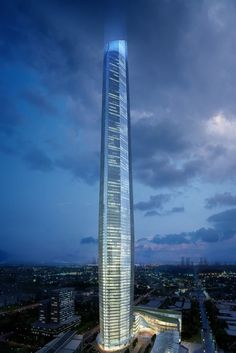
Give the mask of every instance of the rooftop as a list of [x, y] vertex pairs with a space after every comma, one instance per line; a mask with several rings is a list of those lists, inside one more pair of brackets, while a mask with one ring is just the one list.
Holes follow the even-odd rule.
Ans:
[[151, 314], [149, 315], [154, 315], [155, 317], [159, 316], [160, 317], [166, 317], [176, 319], [181, 319], [182, 317], [181, 313], [177, 311], [166, 309], [158, 309], [150, 308], [143, 306], [136, 306], [134, 309], [135, 312], [146, 313]]
[[53, 352], [62, 353], [72, 353], [76, 352], [76, 351], [82, 343], [83, 337], [82, 335], [78, 335], [73, 331], [68, 331], [70, 332], [63, 333], [59, 335], [57, 335], [59, 336], [48, 343], [42, 348], [35, 353], [55, 353]]
[[47, 323], [43, 323], [39, 321], [36, 321], [34, 324], [33, 322], [32, 328], [43, 329], [56, 329], [62, 327], [66, 325], [69, 325], [73, 323], [80, 322], [81, 317], [76, 315], [73, 315], [72, 317], [59, 323], [52, 323], [54, 322]]
[[151, 351], [151, 353], [179, 353], [180, 347], [179, 343], [180, 339], [179, 331], [175, 330], [169, 330], [158, 334], [153, 347]]
[[148, 311], [151, 312], [158, 314], [158, 313], [161, 314], [165, 314], [176, 315], [176, 317], [182, 316], [181, 315], [178, 311], [166, 309], [161, 309], [149, 308], [142, 306], [136, 306], [135, 309]]

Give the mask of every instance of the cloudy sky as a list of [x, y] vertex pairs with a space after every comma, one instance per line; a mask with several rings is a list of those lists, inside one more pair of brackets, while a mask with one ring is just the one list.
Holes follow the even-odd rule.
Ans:
[[27, 1], [23, 0], [1, 1], [0, 35], [0, 157], [1, 161], [0, 186], [0, 256], [29, 261], [62, 261], [83, 263], [93, 261], [97, 255], [98, 197], [102, 78], [102, 70], [104, 39], [114, 37], [119, 31], [128, 41], [131, 107], [135, 216], [136, 262], [160, 263], [178, 261], [181, 256], [189, 256], [195, 261], [204, 256], [210, 261], [236, 261], [236, 89], [236, 4], [234, 0], [158, 0], [141, 0], [129, 1], [121, 8], [108, 8], [103, 1], [55, 0]]

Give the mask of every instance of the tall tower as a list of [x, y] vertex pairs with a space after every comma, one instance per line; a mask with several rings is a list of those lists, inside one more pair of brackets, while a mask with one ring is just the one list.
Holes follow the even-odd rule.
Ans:
[[101, 158], [99, 216], [99, 300], [100, 322], [100, 334], [98, 338], [98, 342], [101, 348], [108, 351], [117, 350], [127, 345], [130, 341], [132, 333], [132, 324], [134, 273], [134, 241], [133, 218], [132, 175], [131, 168], [130, 123], [127, 53], [127, 44], [125, 40], [116, 40], [108, 42], [105, 48], [104, 59], [103, 94], [102, 123]]

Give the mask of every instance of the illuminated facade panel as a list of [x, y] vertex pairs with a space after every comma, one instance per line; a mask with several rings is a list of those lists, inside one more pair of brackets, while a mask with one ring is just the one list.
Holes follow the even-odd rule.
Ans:
[[131, 163], [130, 130], [129, 96], [128, 81], [127, 50], [127, 42], [122, 40], [108, 42], [105, 48], [104, 61], [103, 92], [102, 125], [101, 158], [100, 192], [99, 211], [99, 299], [100, 321], [100, 333], [98, 341], [103, 350], [115, 350], [127, 345], [130, 341], [132, 335], [133, 285], [133, 270], [134, 266], [133, 255], [133, 244], [134, 240], [133, 227], [133, 208]]

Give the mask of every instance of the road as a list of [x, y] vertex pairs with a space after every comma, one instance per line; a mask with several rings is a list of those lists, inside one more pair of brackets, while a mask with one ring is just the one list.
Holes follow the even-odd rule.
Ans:
[[145, 299], [146, 299], [153, 293], [154, 289], [149, 292], [141, 296], [134, 301], [134, 305], [137, 305], [138, 304]]
[[12, 310], [12, 309], [5, 311], [0, 311], [0, 316], [3, 315], [11, 315], [13, 314], [22, 312], [27, 310], [31, 310], [35, 308], [39, 307], [40, 303], [34, 303], [36, 304], [32, 304], [20, 307]]
[[202, 323], [201, 335], [202, 339], [203, 352], [209, 353], [213, 353], [217, 352], [217, 350], [214, 338], [211, 329], [207, 315], [205, 306], [204, 301], [205, 303], [205, 295], [202, 288], [199, 280], [197, 274], [195, 274], [195, 282], [197, 286], [196, 293], [197, 298], [199, 305], [200, 314]]

